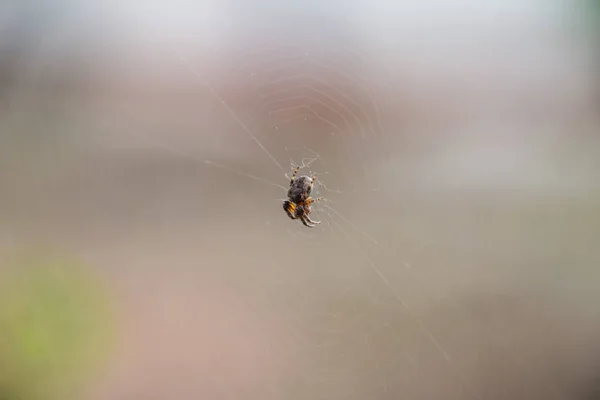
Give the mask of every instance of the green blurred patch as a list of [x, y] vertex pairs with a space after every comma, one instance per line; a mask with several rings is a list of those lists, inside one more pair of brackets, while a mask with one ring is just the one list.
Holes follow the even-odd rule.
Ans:
[[74, 392], [78, 386], [93, 369], [101, 365], [109, 354], [114, 336], [115, 320], [109, 294], [93, 271], [78, 260], [54, 253], [48, 254], [37, 251], [18, 255], [0, 266], [0, 392], [14, 393], [11, 398], [35, 399], [60, 398]]

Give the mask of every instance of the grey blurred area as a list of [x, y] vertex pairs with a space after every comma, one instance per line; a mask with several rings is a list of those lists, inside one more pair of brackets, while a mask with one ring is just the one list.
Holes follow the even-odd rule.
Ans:
[[[119, 312], [118, 343], [110, 362], [85, 388], [85, 399], [600, 399], [600, 327], [600, 95], [598, 15], [593, 3], [552, 0], [378, 2], [318, 2], [148, 1], [129, 0], [118, 2], [13, 2], [0, 7], [0, 253], [30, 246], [60, 248], [91, 262], [110, 283]], [[311, 230], [287, 218], [281, 207], [292, 164], [304, 161], [320, 178], [317, 193], [327, 199], [314, 208], [321, 225]]]

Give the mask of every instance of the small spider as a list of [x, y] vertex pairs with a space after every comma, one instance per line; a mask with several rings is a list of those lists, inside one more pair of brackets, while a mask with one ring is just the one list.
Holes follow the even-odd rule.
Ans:
[[318, 198], [314, 199], [310, 197], [316, 177], [314, 174], [312, 177], [306, 176], [295, 177], [300, 167], [296, 167], [292, 175], [290, 182], [290, 187], [287, 194], [289, 199], [284, 201], [283, 207], [287, 214], [292, 219], [300, 219], [305, 226], [309, 227], [313, 227], [322, 222], [318, 221], [314, 221], [310, 219], [308, 215], [311, 211], [310, 207], [314, 202], [322, 200], [322, 198]]

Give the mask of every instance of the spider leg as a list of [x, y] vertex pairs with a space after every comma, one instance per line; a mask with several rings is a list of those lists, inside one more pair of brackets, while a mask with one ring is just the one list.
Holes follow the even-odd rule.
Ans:
[[296, 204], [288, 200], [285, 200], [283, 204], [283, 208], [288, 216], [288, 217], [292, 219], [296, 219], [299, 218], [295, 215], [296, 205]]
[[311, 185], [310, 183], [311, 188], [313, 187], [314, 183], [315, 183], [317, 178], [316, 174], [313, 174], [311, 178]]
[[300, 167], [298, 166], [295, 168], [290, 180], [290, 187], [294, 181], [295, 178], [297, 173], [298, 172]]
[[309, 214], [305, 214], [304, 217], [309, 223], [313, 226], [317, 225], [321, 223], [321, 221], [317, 221], [311, 220], [309, 216], [307, 215]]
[[307, 220], [309, 223], [313, 224], [313, 226], [321, 223], [321, 221], [317, 221], [311, 220], [309, 216], [307, 215], [312, 211], [309, 206], [315, 202], [323, 200], [323, 199], [324, 198], [320, 197], [318, 198], [308, 198], [306, 201], [307, 205], [304, 216]]
[[312, 198], [309, 197], [306, 201], [306, 202], [309, 206], [313, 203], [324, 200], [324, 197]]
[[309, 222], [310, 220], [306, 214], [303, 214], [300, 218], [303, 224], [307, 227], [311, 228], [315, 226], [316, 225], [311, 222]]

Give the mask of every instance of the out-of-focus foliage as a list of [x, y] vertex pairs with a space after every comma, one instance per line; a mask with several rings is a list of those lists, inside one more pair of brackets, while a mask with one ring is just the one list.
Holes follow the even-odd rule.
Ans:
[[9, 393], [11, 399], [25, 399], [29, 400], [63, 398], [75, 395], [78, 386], [89, 372], [98, 365], [109, 352], [114, 325], [114, 319], [107, 294], [97, 278], [93, 276], [90, 270], [76, 260], [60, 256], [37, 253], [21, 255], [5, 263], [0, 270], [0, 397]]

